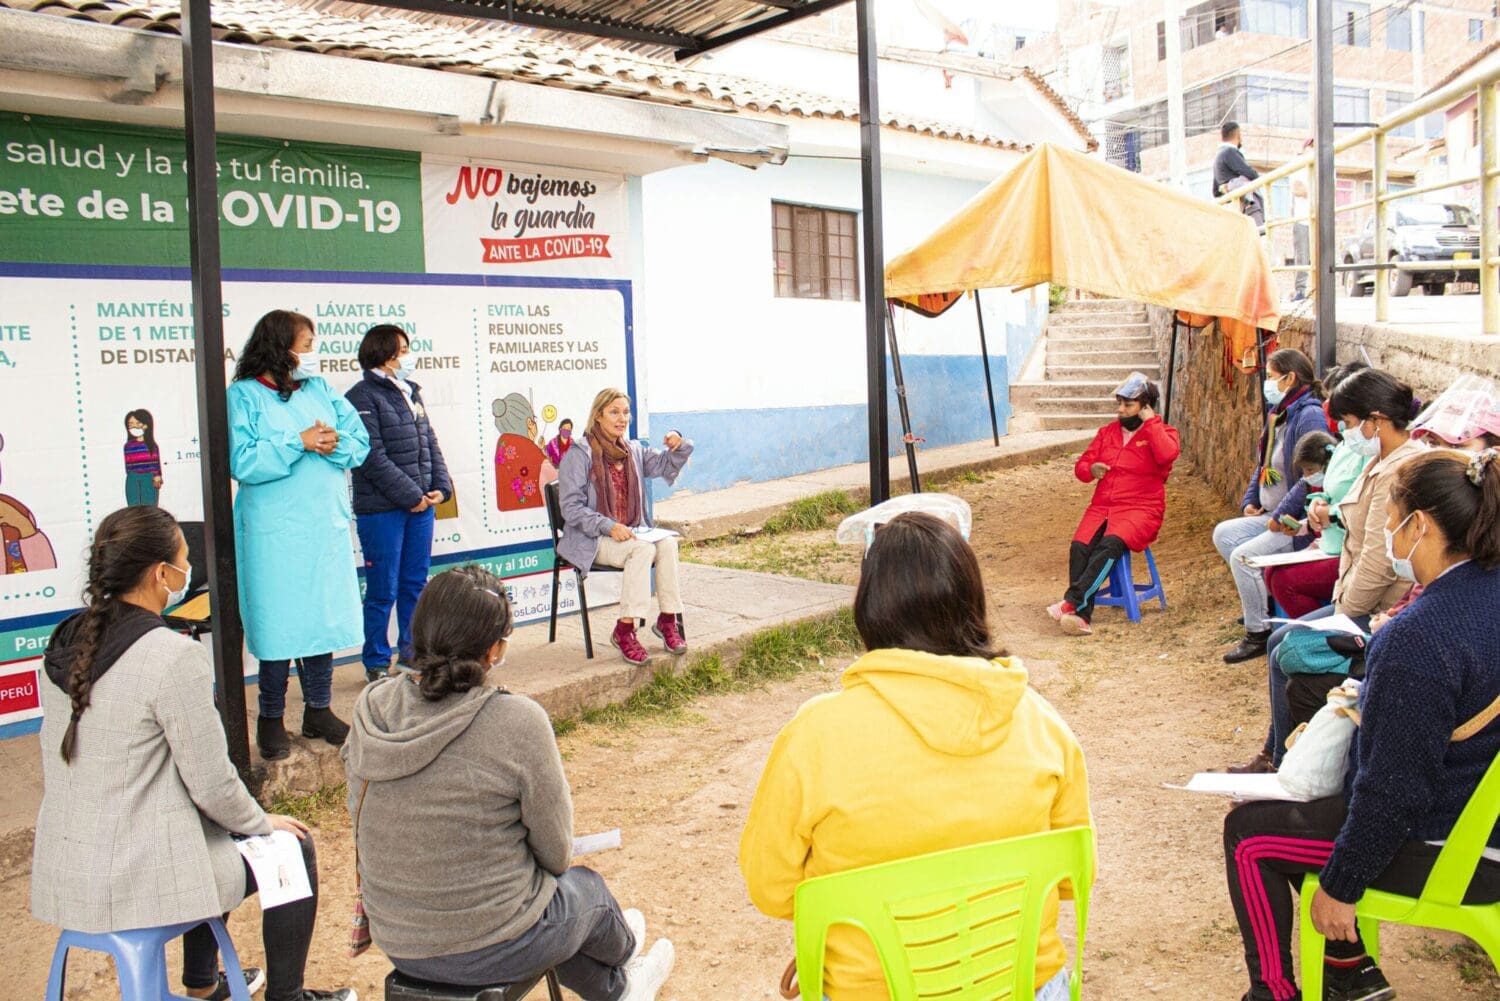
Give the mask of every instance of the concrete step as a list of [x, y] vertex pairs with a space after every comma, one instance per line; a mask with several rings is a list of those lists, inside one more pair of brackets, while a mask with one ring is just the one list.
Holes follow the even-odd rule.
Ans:
[[1073, 313], [1086, 312], [1140, 310], [1144, 308], [1140, 303], [1122, 299], [1087, 299], [1074, 301], [1070, 300], [1051, 311], [1053, 315], [1060, 313]]
[[1122, 326], [1066, 326], [1049, 328], [1046, 333], [1049, 343], [1068, 344], [1089, 344], [1105, 342], [1116, 345], [1120, 342], [1128, 342], [1145, 350], [1153, 349], [1154, 341], [1146, 324], [1131, 324]]
[[1030, 408], [1043, 398], [1056, 399], [1062, 398], [1084, 400], [1113, 399], [1112, 392], [1119, 384], [1119, 380], [1062, 381], [1049, 381], [1014, 382], [1010, 388], [1010, 398], [1013, 410], [1022, 410]]
[[1043, 430], [1068, 430], [1095, 431], [1109, 421], [1105, 415], [1073, 412], [1075, 413], [1045, 413], [1034, 416], [1038, 427]]
[[1132, 372], [1139, 371], [1155, 381], [1160, 381], [1160, 367], [1156, 365], [1068, 365], [1062, 366], [1049, 365], [1044, 375], [1048, 383], [1065, 382], [1109, 381], [1111, 391], [1128, 377]]
[[1149, 322], [1145, 310], [1132, 310], [1130, 311], [1093, 311], [1074, 313], [1054, 313], [1048, 316], [1048, 327], [1067, 326], [1138, 325], [1144, 326]]
[[1030, 405], [1034, 412], [1040, 415], [1063, 414], [1089, 414], [1098, 417], [1111, 417], [1115, 415], [1117, 404], [1112, 396], [1093, 398], [1080, 398], [1079, 397], [1041, 397], [1034, 400]]
[[1155, 352], [1132, 349], [1097, 348], [1080, 350], [1077, 345], [1055, 345], [1049, 342], [1047, 346], [1046, 365], [1049, 369], [1058, 366], [1087, 365], [1103, 365], [1158, 366], [1158, 357]]

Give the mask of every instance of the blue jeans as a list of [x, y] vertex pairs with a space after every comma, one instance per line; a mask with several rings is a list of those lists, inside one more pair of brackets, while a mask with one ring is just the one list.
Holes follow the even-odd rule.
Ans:
[[[327, 708], [331, 704], [332, 652], [318, 655], [303, 657], [298, 660], [298, 675], [306, 708], [315, 709]], [[264, 660], [259, 663], [258, 699], [260, 717], [279, 719], [283, 716], [291, 661], [285, 660], [276, 661]]]
[[405, 660], [412, 656], [410, 625], [416, 602], [426, 584], [430, 568], [435, 514], [430, 508], [423, 512], [396, 511], [357, 515], [356, 526], [365, 560], [365, 594], [363, 606], [364, 643], [361, 658], [366, 669], [384, 672], [390, 666], [392, 650], [387, 636], [393, 605], [397, 614], [399, 655]]
[[1269, 555], [1290, 551], [1293, 546], [1292, 537], [1270, 532], [1266, 527], [1268, 516], [1231, 518], [1216, 525], [1213, 534], [1214, 545], [1228, 565], [1239, 593], [1246, 633], [1260, 633], [1266, 631], [1269, 596], [1263, 570], [1249, 567], [1242, 562], [1243, 557]]

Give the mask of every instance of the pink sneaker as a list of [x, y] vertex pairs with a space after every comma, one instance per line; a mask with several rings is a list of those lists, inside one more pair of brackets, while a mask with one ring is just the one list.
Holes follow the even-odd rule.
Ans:
[[1071, 614], [1075, 612], [1074, 607], [1064, 599], [1048, 607], [1047, 612], [1055, 621], [1060, 621], [1065, 614]]
[[1089, 622], [1074, 612], [1070, 612], [1061, 616], [1059, 620], [1062, 632], [1068, 635], [1081, 636], [1087, 636], [1092, 635], [1092, 630]]
[[639, 641], [633, 623], [618, 622], [610, 637], [610, 643], [620, 651], [624, 660], [632, 665], [639, 665], [647, 663], [649, 659], [649, 654]]
[[675, 614], [661, 613], [653, 626], [652, 631], [656, 636], [662, 639], [666, 650], [673, 655], [680, 655], [686, 652], [688, 648], [687, 643], [680, 633]]

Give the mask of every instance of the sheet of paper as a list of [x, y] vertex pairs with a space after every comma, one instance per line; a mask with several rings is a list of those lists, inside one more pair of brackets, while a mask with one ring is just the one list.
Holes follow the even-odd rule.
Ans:
[[246, 838], [237, 841], [238, 850], [248, 863], [255, 877], [261, 909], [269, 909], [312, 896], [312, 892], [297, 837], [287, 832], [278, 830], [269, 835]]
[[651, 528], [645, 527], [638, 527], [632, 530], [636, 538], [645, 542], [654, 543], [679, 534], [669, 529], [655, 527]]
[[1350, 618], [1342, 613], [1311, 620], [1272, 618], [1266, 621], [1276, 624], [1286, 624], [1322, 632], [1337, 633], [1363, 637], [1370, 635]]
[[1165, 788], [1204, 794], [1225, 796], [1238, 800], [1278, 800], [1301, 801], [1299, 797], [1292, 796], [1280, 784], [1275, 774], [1237, 774], [1208, 772], [1195, 774], [1186, 785], [1163, 784]]
[[606, 850], [619, 848], [621, 844], [621, 830], [617, 828], [590, 835], [585, 835], [574, 838], [572, 853], [575, 858], [584, 855]]
[[1245, 557], [1241, 560], [1245, 565], [1255, 569], [1294, 565], [1338, 558], [1325, 553], [1315, 545], [1299, 551], [1278, 553], [1269, 555]]

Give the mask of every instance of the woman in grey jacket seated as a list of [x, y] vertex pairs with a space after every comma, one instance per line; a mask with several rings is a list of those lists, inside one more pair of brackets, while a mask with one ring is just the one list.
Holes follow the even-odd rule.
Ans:
[[652, 568], [654, 564], [659, 611], [653, 630], [670, 654], [681, 655], [688, 649], [676, 622], [682, 608], [678, 575], [678, 547], [675, 535], [649, 542], [636, 537], [635, 528], [650, 526], [645, 507], [643, 484], [645, 478], [659, 478], [673, 484], [693, 451], [693, 445], [674, 430], [664, 436], [665, 449], [650, 449], [628, 439], [631, 414], [630, 398], [618, 388], [602, 390], [593, 401], [583, 438], [575, 439], [559, 470], [560, 509], [567, 527], [557, 549], [560, 555], [586, 575], [595, 564], [623, 569], [619, 618], [609, 640], [630, 664], [643, 664], [650, 658], [636, 635], [636, 620], [644, 621], [649, 611]]
[[513, 983], [555, 968], [560, 982], [586, 1001], [652, 1001], [675, 960], [672, 945], [666, 938], [642, 955], [646, 921], [639, 910], [621, 911], [599, 874], [571, 865], [573, 804], [547, 712], [531, 699], [485, 684], [490, 669], [503, 663], [512, 627], [512, 612], [502, 581], [481, 568], [470, 566], [442, 572], [430, 582], [417, 603], [412, 623], [413, 669], [374, 682], [357, 699], [351, 736], [343, 747], [363, 898], [371, 937], [402, 974], [421, 980], [469, 987]]
[[[199, 921], [226, 914], [257, 888], [230, 835], [287, 831], [299, 838], [314, 895], [263, 912], [262, 925], [268, 975], [251, 968], [244, 971], [252, 992], [266, 983], [266, 1001], [358, 1001], [354, 990], [304, 990], [302, 979], [317, 908], [316, 858], [308, 829], [294, 818], [265, 813], [240, 780], [226, 753], [226, 737], [214, 702], [213, 673], [206, 647], [169, 629], [160, 616], [164, 608], [183, 600], [191, 574], [184, 537], [171, 515], [154, 506], [119, 509], [101, 521], [90, 549], [84, 610], [63, 621], [52, 634], [44, 657], [43, 800], [37, 822], [32, 871], [32, 913], [37, 919], [79, 932], [102, 933]], [[213, 935], [205, 924], [183, 936], [183, 984], [192, 998], [229, 998]]]

